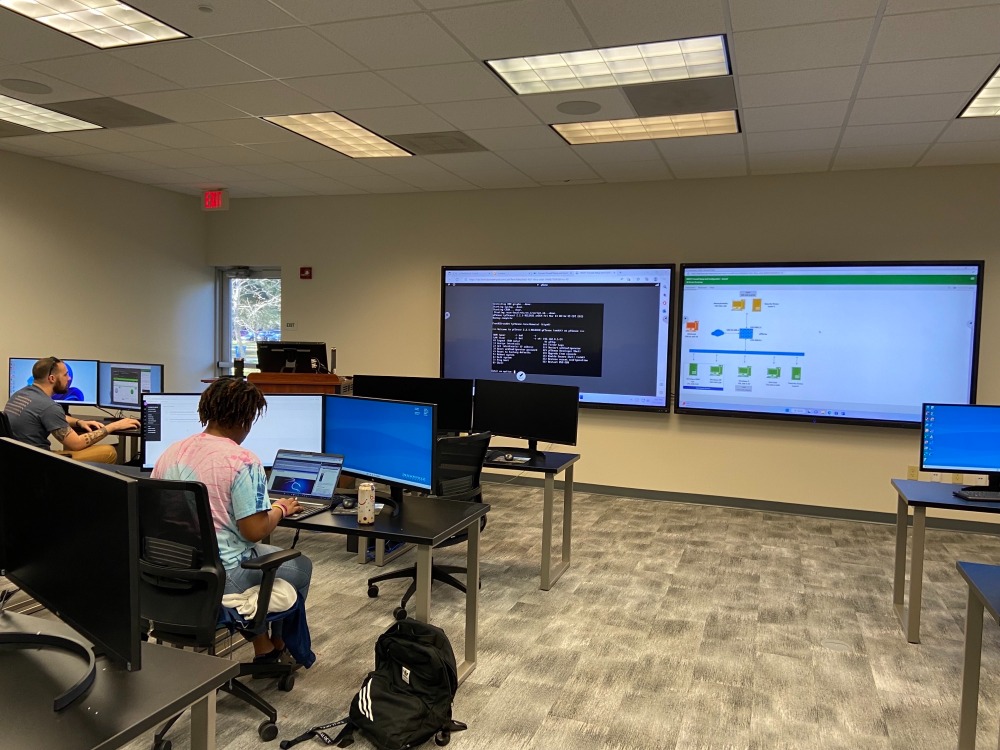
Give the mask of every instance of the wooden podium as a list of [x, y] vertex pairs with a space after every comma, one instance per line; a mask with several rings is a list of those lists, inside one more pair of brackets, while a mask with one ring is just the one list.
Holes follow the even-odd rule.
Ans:
[[343, 380], [334, 374], [294, 373], [268, 373], [254, 372], [247, 375], [247, 380], [256, 385], [263, 394], [287, 394], [291, 393], [308, 394], [341, 394]]

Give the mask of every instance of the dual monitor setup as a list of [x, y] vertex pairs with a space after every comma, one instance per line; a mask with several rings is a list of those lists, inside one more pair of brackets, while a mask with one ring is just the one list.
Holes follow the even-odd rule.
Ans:
[[[70, 405], [84, 405], [112, 409], [140, 410], [142, 393], [158, 393], [164, 390], [164, 368], [163, 364], [143, 363], [128, 363], [88, 359], [63, 359], [71, 378], [67, 394], [53, 394], [54, 400]], [[45, 357], [25, 358], [13, 358], [9, 358], [9, 396], [33, 382], [32, 369], [35, 363]]]

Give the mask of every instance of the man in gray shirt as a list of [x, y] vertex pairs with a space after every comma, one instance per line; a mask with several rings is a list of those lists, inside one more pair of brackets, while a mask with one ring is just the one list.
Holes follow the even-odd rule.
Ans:
[[3, 411], [9, 420], [14, 439], [44, 449], [50, 449], [49, 436], [55, 437], [64, 447], [62, 454], [80, 460], [115, 464], [116, 452], [113, 446], [96, 444], [111, 433], [139, 427], [139, 421], [129, 418], [121, 419], [106, 425], [100, 422], [79, 419], [65, 414], [59, 404], [52, 399], [53, 394], [65, 394], [70, 386], [70, 378], [65, 362], [55, 357], [37, 360], [32, 370], [33, 383], [11, 395]]

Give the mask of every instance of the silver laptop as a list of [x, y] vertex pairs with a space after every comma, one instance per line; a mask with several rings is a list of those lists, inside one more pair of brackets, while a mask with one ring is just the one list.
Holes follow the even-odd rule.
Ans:
[[267, 488], [268, 494], [272, 499], [283, 498], [295, 498], [304, 509], [287, 518], [299, 520], [331, 509], [342, 469], [344, 456], [336, 454], [326, 454], [292, 450], [279, 449], [276, 454], [271, 471]]

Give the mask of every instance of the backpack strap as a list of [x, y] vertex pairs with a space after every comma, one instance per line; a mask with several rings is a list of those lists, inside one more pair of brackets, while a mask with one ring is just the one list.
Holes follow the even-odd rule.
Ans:
[[[354, 725], [350, 722], [349, 717], [346, 717], [338, 721], [314, 727], [294, 738], [290, 740], [284, 740], [279, 743], [280, 748], [284, 750], [311, 738], [316, 737], [320, 738], [326, 745], [333, 745], [345, 738], [349, 740], [345, 743], [338, 746], [342, 747], [346, 747], [353, 743], [353, 739]], [[331, 738], [324, 730], [341, 725], [345, 725], [336, 738]]]

